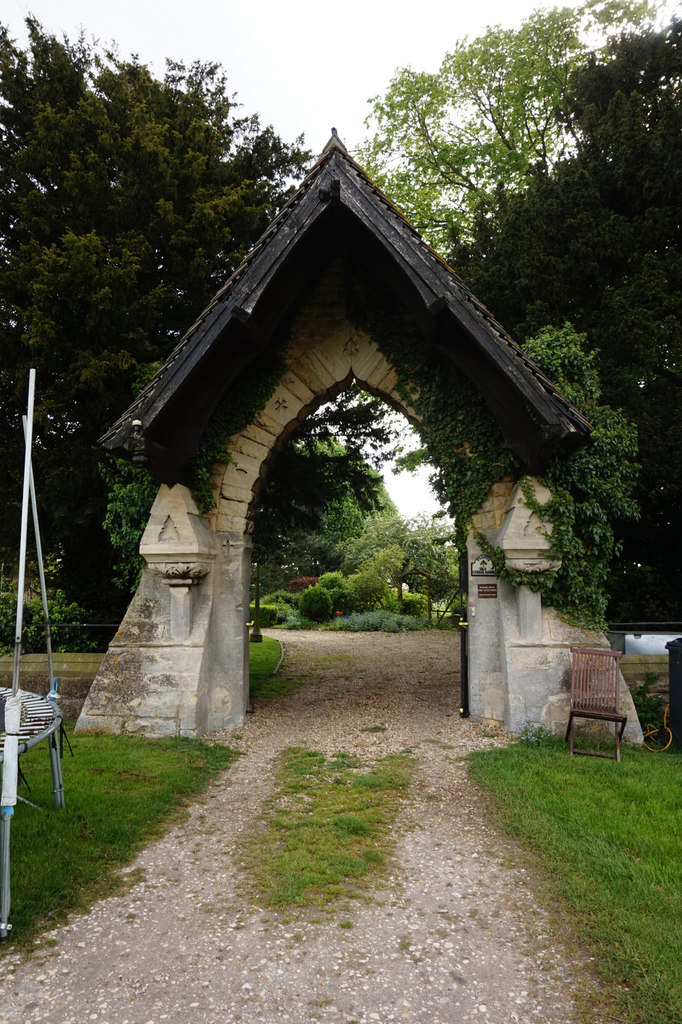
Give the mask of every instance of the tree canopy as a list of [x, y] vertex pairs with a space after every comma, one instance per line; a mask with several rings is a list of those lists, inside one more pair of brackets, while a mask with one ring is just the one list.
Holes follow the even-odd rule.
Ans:
[[[35, 465], [46, 548], [58, 556], [62, 586], [86, 605], [101, 608], [110, 569], [104, 530], [105, 486], [98, 473], [94, 443], [106, 427], [130, 403], [143, 368], [163, 359], [277, 212], [308, 157], [298, 143], [287, 145], [255, 115], [242, 115], [219, 65], [169, 63], [163, 80], [156, 79], [144, 65], [93, 49], [84, 39], [60, 41], [29, 19], [29, 45], [23, 52], [0, 25], [0, 451], [7, 495], [20, 494], [22, 422], [29, 367], [37, 368]], [[13, 501], [6, 501], [0, 526], [5, 547], [14, 551], [19, 517]]]
[[375, 97], [367, 127], [373, 134], [361, 150], [363, 163], [410, 220], [440, 252], [447, 253], [453, 238], [468, 238], [475, 215], [490, 216], [496, 208], [499, 185], [518, 192], [536, 171], [548, 171], [575, 142], [572, 123], [560, 115], [566, 108], [570, 75], [585, 62], [595, 39], [604, 47], [606, 37], [630, 26], [648, 24], [658, 5], [641, 0], [617, 3], [589, 0], [578, 7], [534, 11], [516, 30], [491, 25], [479, 38], [463, 38], [445, 55], [438, 72], [416, 71], [409, 67], [397, 70], [384, 96]]
[[338, 568], [341, 558], [340, 543], [362, 532], [366, 516], [378, 510], [395, 510], [377, 468], [390, 454], [394, 446], [394, 432], [389, 408], [381, 400], [351, 387], [304, 422], [293, 439], [279, 452], [269, 473], [255, 518], [254, 556], [265, 569], [268, 589], [275, 589], [294, 576], [312, 576]]
[[[597, 362], [604, 401], [624, 411], [638, 426], [641, 468], [635, 493], [642, 511], [639, 524], [618, 523], [624, 543], [621, 559], [613, 567], [611, 616], [623, 620], [673, 620], [682, 616], [680, 509], [682, 505], [682, 467], [678, 456], [682, 443], [682, 241], [679, 198], [682, 177], [682, 23], [676, 21], [668, 30], [628, 35], [611, 43], [604, 54], [593, 54], [570, 80], [570, 101], [564, 115], [576, 137], [575, 150], [550, 169], [536, 171], [524, 192], [501, 191], [496, 216], [476, 220], [473, 241], [455, 248], [454, 263], [461, 274], [520, 342], [546, 325], [570, 320], [598, 352]], [[630, 451], [613, 450], [614, 463], [632, 458]]]

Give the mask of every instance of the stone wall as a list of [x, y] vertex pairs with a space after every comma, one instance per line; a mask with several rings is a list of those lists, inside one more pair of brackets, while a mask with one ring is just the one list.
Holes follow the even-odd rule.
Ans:
[[652, 692], [660, 694], [665, 703], [669, 703], [669, 658], [667, 654], [627, 654], [622, 657], [620, 663], [622, 674], [632, 690], [636, 689], [647, 681], [647, 675], [651, 674], [657, 677], [656, 681], [652, 682], [651, 688]]
[[[98, 672], [104, 656], [100, 653], [67, 653], [53, 655], [53, 669], [58, 681], [59, 702], [64, 719], [77, 719], [92, 683]], [[20, 657], [20, 684], [22, 689], [42, 695], [47, 695], [52, 685], [47, 674], [47, 658], [45, 654], [28, 654]], [[14, 656], [2, 656], [0, 660], [0, 685], [10, 687], [12, 682]]]

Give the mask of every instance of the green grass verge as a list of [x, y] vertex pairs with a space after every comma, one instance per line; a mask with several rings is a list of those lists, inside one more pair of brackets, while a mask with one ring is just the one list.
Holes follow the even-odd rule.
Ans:
[[280, 661], [281, 655], [281, 645], [275, 640], [264, 636], [262, 642], [250, 645], [250, 697], [269, 699], [285, 696], [303, 685], [304, 679], [289, 677], [285, 674], [273, 675]]
[[[142, 846], [168, 829], [191, 798], [203, 790], [212, 777], [228, 767], [238, 754], [229, 748], [191, 739], [148, 740], [140, 737], [79, 735], [71, 740], [75, 756], [71, 759], [67, 749], [62, 763], [66, 809], [54, 810], [47, 746], [41, 743], [20, 758], [32, 791], [20, 786], [19, 793], [38, 807], [19, 802], [11, 826], [11, 939], [0, 947], [0, 953], [29, 948], [42, 931], [64, 921], [70, 913], [88, 908], [94, 901], [119, 890], [123, 884], [117, 869], [130, 862]], [[265, 687], [279, 661], [280, 644], [265, 637], [262, 644], [249, 645], [252, 687]]]
[[579, 937], [588, 942], [608, 994], [617, 1001], [624, 1019], [642, 1024], [678, 1024], [682, 1019], [682, 789], [680, 785], [681, 753], [656, 754], [625, 747], [621, 763], [592, 757], [571, 757], [562, 741], [550, 741], [537, 744], [515, 744], [505, 748], [470, 754], [469, 773], [491, 793], [494, 812], [503, 828], [536, 854], [548, 874], [548, 889], [561, 900], [561, 910]]
[[249, 643], [250, 681], [250, 695], [258, 697], [269, 695], [264, 693], [279, 662], [281, 654], [281, 648], [279, 643], [273, 639], [263, 636], [261, 643]]
[[271, 907], [282, 909], [293, 906], [324, 905], [337, 898], [353, 896], [384, 870], [391, 845], [389, 827], [395, 820], [412, 775], [415, 760], [408, 754], [391, 755], [375, 763], [368, 771], [357, 758], [342, 752], [329, 759], [315, 751], [297, 747], [286, 749], [281, 758], [277, 776], [277, 791], [264, 810], [261, 828], [245, 839], [242, 847], [243, 859], [258, 898]]
[[120, 890], [123, 884], [117, 869], [128, 863], [147, 841], [162, 834], [179, 816], [188, 799], [200, 792], [215, 775], [227, 768], [238, 754], [227, 746], [209, 746], [197, 739], [152, 740], [126, 736], [77, 736], [72, 739], [73, 759], [66, 748], [62, 764], [66, 808], [54, 810], [47, 744], [39, 744], [20, 758], [32, 792], [20, 785], [19, 793], [38, 807], [19, 802], [11, 823], [11, 939], [0, 948], [2, 952], [30, 947], [42, 930], [63, 922], [69, 913], [88, 908], [95, 900]]
[[289, 676], [286, 671], [273, 676], [281, 657], [281, 648], [279, 643], [271, 638], [263, 637], [262, 643], [250, 644], [250, 697], [270, 699], [286, 696], [302, 686], [308, 680], [308, 674], [314, 675], [314, 669], [321, 665], [321, 659], [312, 659], [308, 664], [308, 673], [304, 677]]

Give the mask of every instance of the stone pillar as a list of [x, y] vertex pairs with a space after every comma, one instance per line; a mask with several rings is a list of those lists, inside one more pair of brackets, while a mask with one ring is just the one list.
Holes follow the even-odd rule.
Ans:
[[533, 591], [529, 586], [521, 585], [516, 588], [516, 598], [520, 637], [524, 640], [535, 640], [542, 637], [542, 614], [541, 595], [539, 591]]
[[170, 631], [171, 639], [181, 642], [185, 641], [190, 637], [192, 621], [191, 610], [191, 588], [198, 581], [186, 579], [170, 579], [169, 583], [170, 591]]
[[205, 667], [208, 695], [206, 731], [231, 727], [242, 723], [247, 710], [249, 689], [249, 643], [247, 623], [248, 619], [252, 544], [252, 524], [239, 518], [220, 517], [219, 523], [224, 529], [216, 533], [217, 549], [214, 577], [213, 610], [206, 643], [206, 658]]
[[[569, 707], [571, 646], [609, 647], [604, 634], [572, 626], [561, 620], [552, 607], [542, 607], [541, 595], [525, 585], [514, 586], [500, 581], [500, 643], [505, 696], [504, 707], [504, 724], [509, 732], [518, 733], [526, 723], [542, 725], [561, 735], [565, 732]], [[540, 575], [558, 570], [561, 563], [550, 555], [552, 527], [530, 508], [519, 485], [512, 494], [495, 542], [504, 551], [507, 567], [532, 575]], [[628, 741], [640, 744], [642, 734], [631, 696], [625, 682], [621, 678], [621, 704], [628, 718], [625, 734]], [[551, 496], [547, 489], [533, 479], [534, 504], [545, 505]]]
[[504, 720], [505, 684], [503, 673], [499, 610], [499, 592], [501, 584], [495, 577], [490, 559], [484, 556], [476, 534], [481, 534], [493, 544], [496, 537], [514, 485], [510, 478], [494, 485], [480, 510], [476, 513], [467, 544], [468, 564], [468, 600], [469, 700], [471, 716], [480, 721], [500, 722]]
[[483, 559], [480, 548], [474, 536], [469, 535], [467, 547], [469, 576], [467, 616], [468, 626], [469, 694], [470, 713], [476, 721], [501, 722], [504, 717], [504, 684], [502, 673], [498, 603], [498, 582]]
[[207, 729], [209, 697], [204, 663], [206, 638], [212, 617], [216, 551], [216, 540], [199, 513], [188, 489], [180, 485], [160, 488], [139, 548], [147, 563], [136, 594], [94, 680], [76, 727], [77, 731], [96, 731], [141, 733], [150, 736], [177, 735], [201, 735]]
[[[519, 732], [526, 722], [539, 723], [549, 695], [563, 690], [566, 664], [566, 651], [544, 635], [543, 617], [540, 593], [525, 585], [515, 586], [502, 582], [499, 610], [501, 643], [503, 652], [503, 671], [505, 678], [505, 727], [512, 732]], [[517, 486], [513, 492], [496, 538], [496, 544], [504, 551], [507, 568], [535, 576], [557, 571], [561, 563], [550, 555], [552, 524], [545, 523], [526, 502], [521, 487]], [[551, 496], [549, 490], [533, 480], [534, 503], [545, 504]]]

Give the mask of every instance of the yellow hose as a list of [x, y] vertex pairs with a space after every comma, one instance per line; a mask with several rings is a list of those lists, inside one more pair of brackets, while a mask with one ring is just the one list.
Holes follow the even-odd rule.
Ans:
[[[662, 729], [651, 725], [647, 725], [643, 738], [644, 746], [651, 751], [658, 752], [667, 750], [671, 745], [673, 741], [673, 732], [667, 727], [667, 722], [670, 705], [668, 704], [664, 712]], [[652, 739], [660, 736], [663, 732], [667, 733], [667, 741], [664, 746], [660, 741], [655, 745], [651, 745], [646, 742], [647, 738]]]

